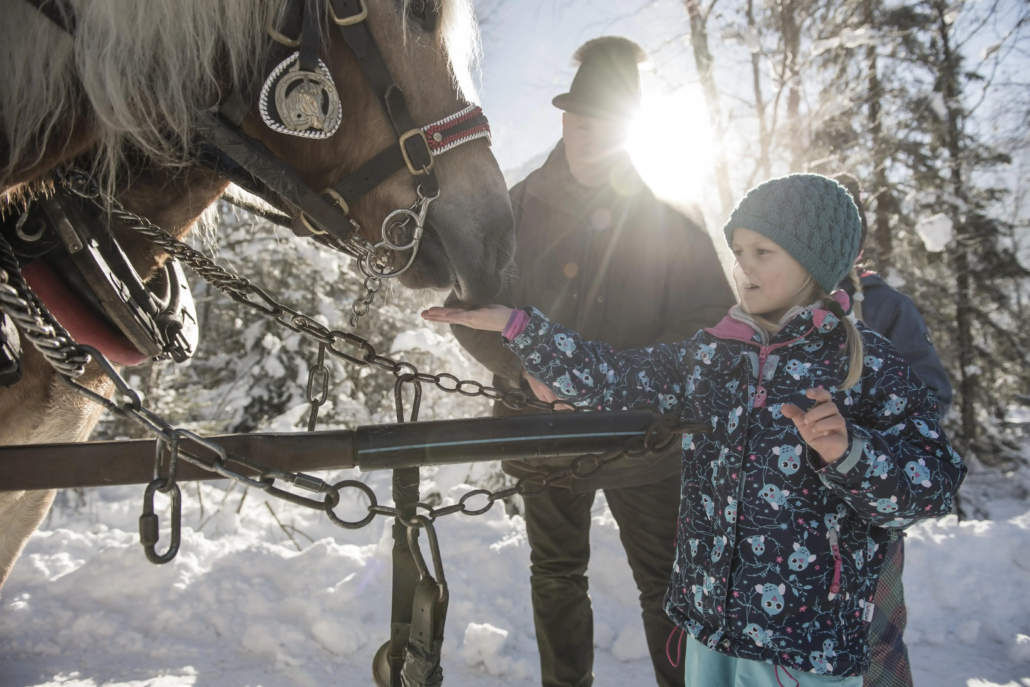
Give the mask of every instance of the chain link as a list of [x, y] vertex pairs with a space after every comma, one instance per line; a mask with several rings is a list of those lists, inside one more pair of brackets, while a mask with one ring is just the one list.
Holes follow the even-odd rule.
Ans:
[[[306, 398], [311, 408], [308, 423], [308, 432], [314, 431], [317, 421], [319, 409], [326, 401], [328, 396], [330, 377], [330, 370], [325, 364], [326, 344], [319, 342], [316, 364], [310, 370], [306, 390]], [[316, 392], [317, 379], [321, 381]]]
[[[176, 428], [143, 406], [140, 397], [96, 348], [74, 342], [25, 283], [10, 245], [0, 237], [0, 307], [26, 331], [28, 337], [60, 374], [61, 382], [120, 417], [134, 422], [157, 439], [154, 481], [148, 486], [141, 531], [149, 560], [160, 563], [170, 561], [178, 547], [178, 488], [174, 480], [179, 460], [263, 491], [269, 495], [313, 510], [324, 510], [331, 521], [344, 529], [367, 527], [377, 515], [400, 518], [408, 527], [422, 526], [396, 508], [380, 505], [373, 491], [362, 482], [347, 479], [331, 485], [312, 475], [267, 468], [188, 430]], [[569, 409], [579, 412], [595, 412], [562, 400], [543, 402], [518, 389], [499, 389], [447, 373], [426, 374], [410, 363], [382, 355], [368, 340], [349, 332], [334, 330], [279, 302], [259, 287], [215, 264], [210, 258], [160, 229], [150, 221], [125, 209], [116, 198], [102, 198], [94, 181], [81, 170], [69, 170], [58, 179], [65, 188], [109, 211], [113, 217], [195, 271], [205, 281], [237, 302], [318, 344], [318, 359], [308, 376], [307, 399], [312, 407], [308, 425], [313, 430], [319, 408], [328, 397], [329, 370], [325, 363], [325, 354], [358, 366], [370, 365], [394, 375], [399, 418], [403, 416], [401, 388], [408, 383], [416, 389], [413, 417], [417, 417], [417, 404], [422, 384], [431, 384], [443, 392], [498, 401], [513, 410], [534, 409], [553, 412]], [[473, 516], [489, 512], [495, 502], [517, 495], [531, 499], [561, 481], [591, 477], [610, 463], [667, 449], [680, 431], [680, 418], [648, 407], [656, 418], [643, 437], [630, 438], [622, 448], [599, 455], [580, 455], [567, 467], [548, 472], [536, 471], [520, 477], [514, 486], [496, 491], [477, 489], [464, 494], [456, 504], [437, 508], [418, 502], [427, 522], [456, 513]], [[167, 553], [155, 554], [157, 517], [153, 512], [153, 492], [173, 494], [173, 544]], [[115, 400], [108, 399], [74, 380], [92, 359], [115, 387]], [[334, 512], [348, 488], [368, 498], [367, 514], [358, 521], [345, 521]], [[279, 481], [316, 496], [307, 496], [275, 486]], [[168, 461], [162, 477], [163, 456], [167, 452]], [[391, 249], [412, 247], [399, 246], [386, 240]], [[420, 222], [430, 198], [423, 204]]]
[[26, 336], [54, 368], [63, 375], [77, 377], [83, 374], [90, 358], [82, 352], [68, 333], [49, 312], [24, 280], [18, 261], [9, 243], [0, 234], [0, 308], [24, 331]]
[[[360, 318], [368, 314], [377, 294], [382, 288], [383, 280], [398, 277], [409, 269], [417, 256], [430, 204], [439, 197], [439, 191], [431, 197], [425, 195], [421, 186], [417, 186], [417, 199], [410, 208], [394, 210], [384, 220], [381, 227], [382, 240], [373, 246], [360, 237], [365, 244], [358, 262], [359, 267], [365, 278], [363, 282], [364, 294], [356, 299], [352, 305], [352, 313], [349, 321], [350, 327], [357, 327]], [[400, 268], [390, 271], [391, 254], [398, 256], [409, 249], [411, 253]], [[412, 239], [405, 243], [403, 239], [412, 223], [411, 232]]]

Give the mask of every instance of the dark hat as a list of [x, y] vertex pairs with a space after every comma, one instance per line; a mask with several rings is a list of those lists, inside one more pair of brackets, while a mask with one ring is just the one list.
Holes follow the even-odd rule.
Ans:
[[640, 78], [638, 64], [646, 60], [646, 54], [640, 46], [625, 37], [605, 36], [588, 41], [576, 51], [573, 61], [580, 65], [568, 93], [562, 94], [553, 99], [554, 106], [562, 110], [587, 117], [614, 120], [626, 120], [632, 118], [640, 106], [641, 97]]

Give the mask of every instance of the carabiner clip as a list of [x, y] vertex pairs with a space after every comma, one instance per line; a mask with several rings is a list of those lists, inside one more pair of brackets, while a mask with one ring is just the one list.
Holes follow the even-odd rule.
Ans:
[[165, 491], [167, 482], [163, 477], [152, 481], [145, 490], [143, 512], [139, 520], [140, 542], [144, 548], [147, 559], [153, 564], [163, 564], [169, 562], [175, 558], [179, 549], [181, 534], [181, 493], [177, 484], [173, 482], [170, 487], [171, 509], [171, 542], [167, 551], [163, 554], [156, 554], [155, 547], [159, 540], [159, 522], [158, 517], [154, 512], [154, 496], [157, 491]]
[[433, 579], [429, 572], [426, 562], [418, 544], [417, 535], [417, 529], [422, 528], [426, 530], [436, 576], [435, 580], [439, 588], [439, 595], [438, 602], [445, 602], [449, 596], [437, 536], [432, 521], [426, 516], [418, 514], [413, 516], [406, 522], [408, 543], [421, 579], [429, 578]]

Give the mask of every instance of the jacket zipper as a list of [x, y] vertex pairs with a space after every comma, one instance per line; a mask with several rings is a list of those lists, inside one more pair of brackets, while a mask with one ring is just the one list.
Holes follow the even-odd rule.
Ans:
[[831, 585], [829, 590], [830, 594], [829, 596], [830, 600], [840, 593], [840, 582], [842, 563], [838, 540], [838, 535], [836, 529], [830, 528], [828, 535], [834, 562], [834, 571]]
[[739, 341], [747, 344], [759, 346], [759, 366], [754, 408], [765, 408], [767, 397], [767, 391], [764, 387], [764, 370], [769, 354], [773, 351], [783, 347], [789, 346], [805, 338], [817, 329], [813, 326], [803, 334], [791, 340], [771, 345], [765, 345], [757, 344], [752, 341], [730, 337], [726, 339]]

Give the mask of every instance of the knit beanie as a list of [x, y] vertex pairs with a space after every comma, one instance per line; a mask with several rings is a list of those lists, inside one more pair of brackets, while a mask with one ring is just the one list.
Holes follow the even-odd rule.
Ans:
[[733, 211], [723, 230], [728, 244], [732, 245], [733, 230], [745, 228], [760, 234], [776, 243], [798, 261], [827, 293], [832, 292], [849, 271], [858, 253], [862, 228], [858, 210], [848, 191], [834, 180], [818, 174], [794, 174], [765, 182], [750, 190]]

